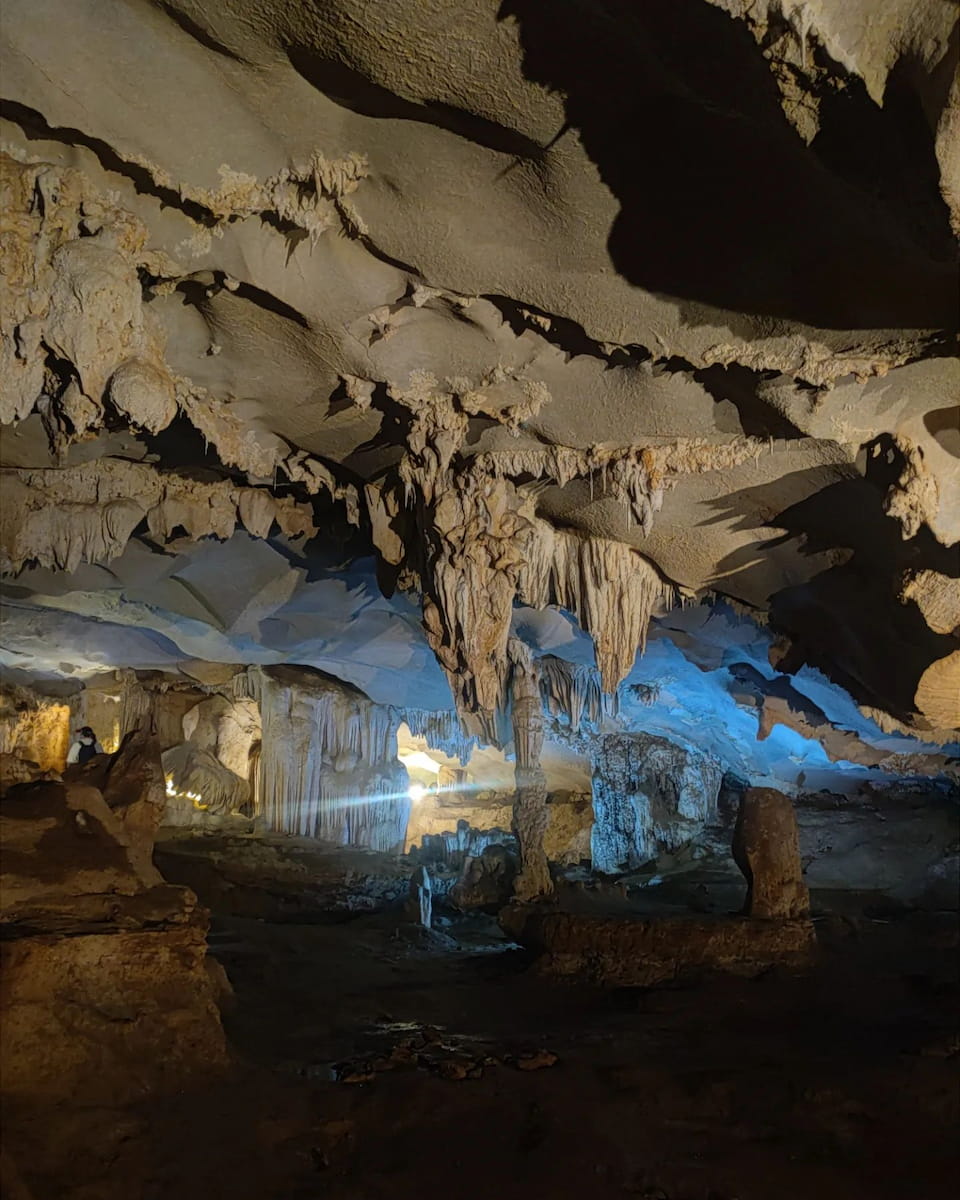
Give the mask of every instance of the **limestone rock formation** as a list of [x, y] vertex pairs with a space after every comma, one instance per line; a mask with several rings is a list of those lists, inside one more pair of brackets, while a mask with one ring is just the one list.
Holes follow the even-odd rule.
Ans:
[[809, 896], [802, 875], [799, 838], [794, 808], [789, 798], [771, 789], [751, 788], [744, 793], [737, 818], [733, 846], [734, 858], [747, 880], [748, 888], [744, 911], [748, 916], [769, 920], [792, 920], [809, 914]]
[[[495, 912], [510, 900], [517, 886], [517, 861], [506, 847], [499, 845], [488, 845], [478, 856], [470, 856], [466, 859], [460, 876], [449, 895], [451, 903], [457, 908], [463, 911], [479, 909]], [[530, 899], [530, 895], [522, 895], [518, 899]]]
[[50, 1104], [116, 1106], [141, 1097], [146, 1089], [175, 1090], [192, 1076], [226, 1066], [226, 1052], [213, 993], [204, 968], [206, 917], [189, 890], [164, 884], [154, 870], [145, 871], [129, 833], [96, 788], [78, 783], [39, 782], [16, 785], [5, 794], [0, 812], [4, 945], [2, 1011], [3, 1087], [11, 1144], [29, 1128], [32, 1113], [49, 1111]]
[[520, 849], [521, 868], [515, 884], [517, 899], [529, 901], [550, 894], [553, 889], [544, 844], [548, 820], [546, 778], [540, 762], [543, 744], [543, 711], [536, 668], [527, 648], [515, 640], [510, 647], [513, 669], [511, 680], [511, 707], [516, 764], [516, 790], [512, 823]]
[[415, 871], [410, 880], [409, 893], [407, 904], [407, 910], [412, 920], [427, 930], [432, 929], [432, 915], [433, 893], [431, 877], [429, 871], [425, 866], [421, 865]]
[[645, 734], [608, 735], [597, 740], [594, 761], [594, 806], [595, 822], [592, 843], [594, 867], [612, 873], [627, 867], [633, 868], [657, 856], [662, 851], [672, 851], [690, 839], [716, 807], [722, 775], [719, 765], [704, 754]]
[[805, 919], [757, 922], [742, 918], [657, 917], [650, 919], [626, 916], [598, 916], [552, 911], [524, 906], [512, 906], [501, 913], [501, 922], [509, 933], [538, 954], [538, 969], [551, 975], [588, 980], [604, 987], [646, 987], [716, 971], [755, 976], [778, 964], [795, 968], [808, 962], [814, 943], [812, 923]]

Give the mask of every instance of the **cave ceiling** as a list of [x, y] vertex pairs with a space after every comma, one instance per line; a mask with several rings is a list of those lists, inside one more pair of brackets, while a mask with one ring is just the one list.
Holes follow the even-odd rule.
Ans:
[[[462, 0], [279, 2], [256, 0], [7, 0], [2, 70], [2, 564], [6, 577], [2, 664], [14, 673], [79, 680], [116, 667], [189, 671], [190, 661], [305, 664], [339, 676], [383, 703], [490, 713], [502, 694], [507, 635], [519, 631], [543, 653], [598, 666], [605, 686], [646, 697], [637, 722], [683, 737], [712, 714], [719, 754], [749, 771], [748, 742], [769, 737], [779, 710], [809, 739], [839, 724], [862, 748], [827, 744], [816, 764], [922, 750], [938, 756], [959, 722], [960, 367], [956, 355], [960, 153], [956, 9], [935, 0], [870, 4], [862, 0], [675, 0], [662, 4]], [[803, 769], [789, 738], [775, 751]]]

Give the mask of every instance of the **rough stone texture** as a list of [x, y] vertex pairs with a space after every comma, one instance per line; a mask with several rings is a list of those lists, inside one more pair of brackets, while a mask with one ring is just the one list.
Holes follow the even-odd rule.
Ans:
[[548, 822], [546, 778], [540, 763], [543, 741], [543, 711], [536, 667], [528, 649], [519, 642], [511, 642], [510, 653], [514, 665], [511, 680], [512, 719], [516, 762], [516, 787], [513, 816], [513, 828], [520, 848], [520, 871], [515, 881], [515, 890], [518, 900], [527, 901], [552, 894], [553, 888], [544, 842]]
[[65, 769], [64, 778], [71, 783], [76, 782], [99, 788], [113, 815], [123, 827], [138, 870], [144, 879], [160, 882], [160, 876], [152, 864], [153, 848], [165, 808], [165, 789], [159, 744], [151, 729], [135, 729], [126, 734], [116, 754], [97, 756], [85, 765], [73, 765]]
[[897, 903], [946, 910], [960, 908], [960, 827], [955, 798], [945, 786], [937, 796], [924, 787], [914, 788], [901, 795], [875, 794], [858, 800], [822, 794], [800, 798], [796, 808], [804, 884], [814, 891], [868, 891]]
[[23, 1123], [48, 1113], [51, 1138], [74, 1106], [124, 1105], [152, 1092], [177, 1090], [193, 1077], [226, 1066], [226, 1051], [211, 982], [204, 968], [206, 916], [190, 890], [163, 884], [152, 867], [144, 870], [129, 830], [113, 813], [98, 790], [87, 785], [40, 782], [13, 786], [4, 797], [0, 816], [3, 947], [3, 983], [0, 998], [0, 1036], [5, 1110], [13, 1114], [13, 1144]]
[[227, 1063], [214, 992], [204, 969], [205, 931], [202, 925], [145, 932], [120, 930], [65, 938], [29, 937], [3, 945], [3, 1088], [7, 1103], [19, 1108], [60, 1103], [111, 1106], [128, 1104], [149, 1091], [174, 1091]]
[[511, 897], [516, 887], [517, 863], [510, 851], [502, 845], [490, 845], [485, 848], [480, 855], [467, 857], [459, 879], [449, 893], [450, 903], [462, 910], [480, 909], [497, 912]]
[[22, 688], [1, 688], [0, 693], [0, 753], [36, 763], [45, 770], [60, 771], [64, 766], [71, 738], [71, 712], [69, 704], [62, 701], [40, 697]]
[[789, 920], [804, 917], [809, 913], [809, 897], [807, 887], [803, 880], [798, 829], [793, 803], [788, 797], [772, 789], [750, 788], [742, 796], [734, 834], [733, 856], [747, 880], [748, 888], [744, 909], [745, 915], [766, 920]]
[[675, 850], [699, 830], [716, 805], [723, 771], [717, 763], [702, 753], [644, 734], [602, 736], [594, 746], [593, 806], [595, 819], [591, 845], [594, 868], [611, 873], [627, 867], [634, 868], [664, 852]]
[[647, 919], [621, 915], [611, 917], [583, 915], [560, 912], [536, 912], [518, 905], [502, 911], [500, 920], [507, 932], [541, 955], [537, 965], [547, 973], [590, 980], [605, 986], [652, 986], [688, 975], [712, 970], [748, 975], [758, 974], [776, 964], [799, 966], [808, 961], [816, 943], [811, 921], [802, 919], [762, 922], [744, 918], [659, 917]]
[[34, 781], [40, 779], [59, 779], [58, 773], [51, 771], [44, 770], [39, 764], [12, 754], [0, 752], [0, 796], [10, 787], [15, 784]]

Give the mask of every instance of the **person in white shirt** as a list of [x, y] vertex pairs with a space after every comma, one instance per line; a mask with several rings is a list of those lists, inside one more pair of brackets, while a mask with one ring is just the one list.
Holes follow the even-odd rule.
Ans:
[[77, 738], [70, 747], [67, 757], [67, 764], [84, 764], [97, 754], [102, 754], [103, 750], [92, 728], [86, 725], [77, 732]]

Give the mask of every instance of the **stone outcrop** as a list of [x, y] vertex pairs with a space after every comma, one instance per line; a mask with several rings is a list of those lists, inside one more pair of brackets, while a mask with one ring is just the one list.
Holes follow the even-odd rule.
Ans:
[[512, 853], [503, 845], [488, 845], [478, 856], [470, 856], [466, 859], [460, 877], [449, 893], [450, 902], [457, 908], [464, 911], [478, 909], [495, 912], [510, 900], [517, 885], [517, 863]]
[[71, 766], [65, 769], [64, 778], [70, 783], [77, 783], [98, 788], [111, 811], [125, 831], [130, 854], [142, 878], [157, 883], [161, 878], [152, 863], [153, 848], [165, 808], [165, 786], [159, 746], [156, 736], [149, 728], [138, 728], [127, 733], [115, 755], [98, 755], [87, 764]]
[[743, 794], [734, 833], [733, 856], [749, 884], [743, 912], [753, 918], [782, 921], [806, 917], [809, 913], [809, 894], [803, 880], [798, 829], [793, 804], [789, 798], [772, 789], [750, 788]]
[[[171, 1093], [228, 1065], [212, 982], [205, 966], [207, 916], [188, 889], [168, 885], [136, 855], [137, 835], [113, 812], [98, 789], [83, 783], [36, 782], [11, 787], [0, 805], [2, 864], [3, 987], [0, 996], [0, 1042], [2, 1046], [2, 1084], [9, 1145], [21, 1163], [37, 1152], [39, 1130], [57, 1145], [57, 1158], [70, 1155], [71, 1114], [80, 1106], [118, 1107], [152, 1094]], [[132, 783], [132, 772], [124, 772], [123, 783]]]
[[726, 918], [603, 916], [532, 910], [528, 907], [511, 907], [501, 912], [501, 923], [507, 932], [539, 955], [538, 968], [547, 974], [587, 980], [606, 987], [650, 987], [681, 978], [716, 971], [750, 976], [760, 974], [773, 965], [801, 966], [808, 961], [814, 944], [813, 927], [807, 919], [761, 922], [743, 918]]
[[593, 805], [595, 821], [591, 843], [594, 869], [610, 873], [636, 867], [656, 857], [658, 853], [674, 851], [696, 833], [716, 807], [723, 772], [719, 764], [703, 753], [647, 734], [619, 734], [600, 737], [590, 749], [593, 756]]

